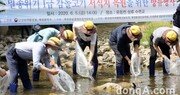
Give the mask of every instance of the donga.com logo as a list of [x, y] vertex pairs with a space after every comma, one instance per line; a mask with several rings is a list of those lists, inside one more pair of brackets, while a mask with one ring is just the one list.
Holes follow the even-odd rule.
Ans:
[[122, 94], [135, 95], [179, 95], [177, 94], [176, 93], [175, 88], [157, 88], [151, 89], [146, 86], [147, 87], [142, 88], [138, 88], [134, 89], [135, 88], [129, 88], [117, 89], [116, 93], [122, 95]]

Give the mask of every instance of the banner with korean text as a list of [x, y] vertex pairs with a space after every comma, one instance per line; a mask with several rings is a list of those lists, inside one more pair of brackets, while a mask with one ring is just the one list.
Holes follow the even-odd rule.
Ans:
[[38, 24], [42, 25], [57, 24], [71, 24], [75, 21], [88, 20], [92, 20], [96, 23], [108, 23], [129, 22], [134, 22], [155, 21], [170, 21], [172, 20], [172, 16], [176, 9], [178, 5], [177, 1], [175, 0], [0, 0], [0, 26], [27, 25], [31, 25]]

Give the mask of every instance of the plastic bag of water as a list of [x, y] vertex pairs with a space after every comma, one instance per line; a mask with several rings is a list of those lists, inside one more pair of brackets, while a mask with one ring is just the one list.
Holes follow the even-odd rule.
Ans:
[[60, 84], [61, 84], [63, 88], [67, 91], [73, 92], [75, 89], [75, 84], [72, 78], [71, 77], [71, 76], [61, 69], [59, 69], [59, 72], [57, 76], [60, 78], [58, 79]]
[[63, 92], [68, 92], [60, 85], [62, 84], [60, 84], [58, 79], [59, 79], [58, 75], [56, 75], [48, 74], [48, 75], [50, 79], [51, 81], [52, 79], [53, 89], [62, 91]]
[[169, 58], [165, 56], [164, 59], [164, 63], [166, 72], [169, 74], [170, 74], [170, 64], [172, 63], [169, 59]]
[[141, 59], [142, 58], [138, 57], [137, 53], [133, 53], [131, 59], [130, 71], [133, 76], [136, 76], [140, 75], [141, 71], [140, 63]]
[[71, 77], [71, 76], [61, 69], [58, 68], [59, 72], [57, 75], [53, 75], [49, 74], [51, 79], [52, 79], [53, 83], [53, 87], [54, 85], [56, 89], [59, 90], [64, 91], [62, 92], [67, 92], [68, 91], [73, 92], [75, 89], [75, 84], [72, 78]]
[[180, 75], [180, 58], [177, 58], [179, 59], [175, 59], [177, 60], [171, 64], [170, 65], [170, 74], [176, 75]]
[[9, 85], [10, 73], [11, 72], [7, 71], [5, 76], [4, 77], [0, 77], [0, 95], [5, 95]]
[[87, 62], [86, 55], [85, 57], [84, 53], [79, 45], [79, 44], [76, 40], [76, 49], [75, 47], [76, 51], [76, 69], [77, 73], [83, 77], [88, 77], [93, 80], [92, 73], [93, 75], [94, 70], [93, 66]]
[[164, 60], [165, 68], [168, 74], [179, 75], [180, 75], [180, 70], [179, 72], [180, 66], [180, 58], [176, 59], [176, 61], [174, 62], [170, 61], [170, 59], [166, 57], [164, 57]]

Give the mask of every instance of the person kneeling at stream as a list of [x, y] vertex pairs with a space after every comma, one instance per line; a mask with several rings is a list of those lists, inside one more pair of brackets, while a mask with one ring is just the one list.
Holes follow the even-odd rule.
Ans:
[[[20, 42], [10, 45], [12, 46], [8, 49], [6, 54], [7, 64], [10, 71], [10, 84], [9, 88], [10, 90], [10, 94], [16, 93], [17, 92], [18, 82], [17, 78], [18, 76], [19, 75], [22, 81], [23, 85], [25, 89], [30, 90], [32, 89], [32, 85], [29, 78], [27, 62], [26, 61], [30, 59], [34, 60], [33, 61], [33, 68], [39, 70], [43, 70], [47, 72], [47, 73], [54, 74], [52, 75], [58, 74], [58, 70], [54, 69], [50, 69], [51, 65], [50, 64], [50, 54], [55, 51], [58, 50], [60, 41], [57, 37], [51, 37], [46, 43], [40, 42]], [[42, 64], [43, 62], [45, 65], [45, 66]]]

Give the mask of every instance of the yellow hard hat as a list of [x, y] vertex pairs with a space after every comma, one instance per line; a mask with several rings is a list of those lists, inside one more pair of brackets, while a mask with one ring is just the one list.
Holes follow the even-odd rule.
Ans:
[[89, 21], [86, 21], [84, 25], [86, 29], [90, 30], [94, 28], [94, 23], [92, 21], [88, 20]]
[[66, 30], [63, 32], [65, 39], [66, 40], [70, 41], [74, 40], [74, 33], [70, 30]]
[[176, 41], [177, 37], [177, 33], [173, 30], [171, 30], [167, 32], [166, 37], [171, 41]]
[[49, 44], [50, 45], [58, 48], [60, 45], [60, 39], [56, 37], [53, 37], [49, 38], [49, 39], [46, 44]]
[[131, 33], [136, 36], [140, 34], [141, 32], [141, 31], [140, 27], [136, 25], [132, 25], [130, 28]]

